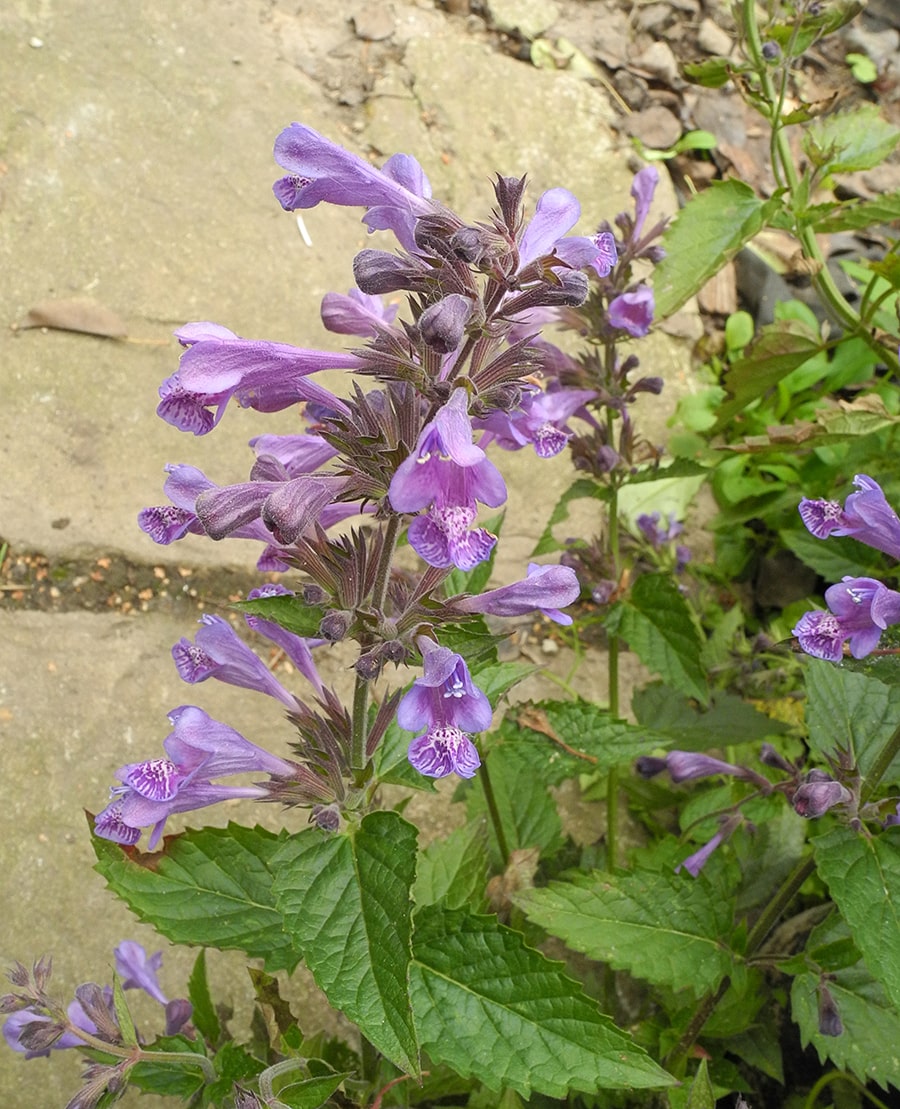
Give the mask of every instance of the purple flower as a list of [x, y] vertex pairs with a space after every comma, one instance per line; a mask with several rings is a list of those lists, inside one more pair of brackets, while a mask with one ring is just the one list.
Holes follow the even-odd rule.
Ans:
[[814, 611], [805, 613], [794, 627], [793, 632], [805, 652], [815, 657], [836, 662], [843, 658], [843, 642], [848, 639], [852, 656], [858, 659], [868, 656], [878, 645], [881, 634], [889, 625], [900, 622], [900, 594], [887, 588], [879, 581], [869, 578], [855, 578], [847, 576], [839, 583], [828, 588], [824, 595], [830, 611]]
[[308, 209], [322, 202], [346, 206], [358, 206], [367, 208], [363, 220], [370, 230], [392, 230], [406, 250], [415, 250], [413, 234], [416, 217], [434, 212], [434, 205], [429, 202], [431, 187], [420, 165], [412, 156], [398, 154], [389, 159], [380, 170], [306, 126], [294, 122], [278, 136], [275, 145], [275, 159], [290, 174], [275, 183], [273, 190], [284, 210]]
[[180, 678], [191, 685], [213, 677], [225, 683], [257, 691], [278, 699], [291, 710], [296, 710], [297, 700], [274, 676], [262, 660], [241, 640], [228, 622], [220, 616], [205, 614], [200, 621], [201, 626], [193, 642], [183, 637], [171, 650]]
[[[308, 640], [294, 634], [277, 624], [259, 616], [247, 614], [244, 618], [251, 629], [265, 636], [277, 645], [322, 696], [324, 688], [311, 654], [311, 647], [319, 645], [325, 640]], [[268, 584], [251, 590], [248, 594], [247, 600], [275, 596], [294, 596], [294, 592], [279, 584]]]
[[654, 316], [654, 298], [652, 289], [645, 285], [639, 285], [636, 289], [621, 294], [613, 299], [609, 305], [607, 313], [607, 322], [613, 328], [623, 330], [633, 337], [643, 337], [649, 332]]
[[552, 457], [561, 452], [573, 434], [566, 422], [597, 394], [592, 390], [556, 389], [546, 391], [536, 390], [524, 394], [518, 408], [510, 412], [495, 410], [479, 423], [503, 449], [517, 450], [528, 444], [532, 445], [537, 455], [543, 458]]
[[677, 783], [717, 774], [723, 774], [739, 777], [747, 777], [748, 769], [696, 752], [675, 750], [669, 752], [665, 758], [666, 768], [673, 782]]
[[683, 525], [675, 520], [674, 516], [670, 514], [668, 518], [668, 527], [664, 530], [660, 525], [661, 517], [659, 511], [651, 514], [641, 514], [635, 520], [637, 527], [655, 550], [660, 550], [663, 544], [676, 538], [683, 533]]
[[114, 951], [116, 972], [122, 980], [123, 989], [134, 988], [141, 989], [164, 1006], [169, 1003], [158, 982], [157, 975], [162, 963], [162, 952], [158, 951], [149, 957], [142, 945], [134, 941], [122, 941]]
[[425, 732], [412, 741], [409, 751], [410, 762], [419, 772], [432, 777], [442, 777], [452, 773], [471, 778], [481, 763], [476, 751], [466, 732], [481, 732], [490, 726], [493, 713], [486, 695], [474, 685], [465, 662], [459, 654], [438, 645], [426, 637], [419, 637], [418, 643], [423, 656], [423, 675], [417, 678], [398, 706], [397, 722], [403, 730]]
[[574, 570], [566, 566], [529, 563], [527, 578], [513, 584], [487, 591], [479, 595], [465, 597], [453, 603], [456, 609], [468, 613], [487, 613], [498, 616], [519, 616], [538, 611], [561, 625], [572, 624], [572, 618], [558, 610], [576, 601], [580, 592], [580, 586]]
[[675, 868], [676, 873], [685, 868], [692, 877], [696, 878], [717, 847], [730, 837], [733, 832], [742, 821], [740, 814], [732, 814], [721, 821], [719, 831], [712, 837], [708, 843], [690, 855]]
[[174, 730], [163, 743], [168, 757], [124, 765], [115, 773], [122, 785], [111, 788], [112, 801], [96, 818], [94, 831], [98, 836], [126, 845], [134, 845], [140, 837], [142, 828], [154, 826], [148, 847], [153, 850], [161, 837], [166, 819], [174, 813], [190, 811], [233, 798], [264, 798], [269, 794], [262, 786], [234, 787], [212, 784], [211, 778], [247, 772], [261, 772], [280, 777], [292, 777], [296, 767], [256, 746], [228, 726], [214, 720], [196, 706], [181, 706], [168, 715]]
[[642, 168], [635, 176], [632, 181], [631, 194], [635, 202], [635, 215], [632, 236], [632, 240], [637, 240], [641, 234], [646, 220], [659, 179], [659, 173], [655, 166], [650, 165]]
[[276, 476], [269, 465], [269, 472], [281, 480], [257, 480], [209, 489], [197, 497], [195, 511], [206, 534], [214, 540], [245, 533], [247, 527], [260, 519], [279, 547], [288, 547], [317, 524], [324, 527], [359, 511], [359, 506], [352, 502], [333, 506], [334, 499], [348, 488], [349, 479], [327, 474], [301, 475], [291, 479], [284, 470]]
[[181, 430], [202, 436], [212, 430], [220, 420], [229, 401], [234, 397], [242, 407], [250, 407], [262, 412], [280, 411], [302, 400], [321, 403], [333, 409], [344, 410], [345, 404], [321, 386], [307, 380], [308, 376], [323, 369], [356, 368], [361, 365], [360, 358], [348, 352], [332, 352], [297, 348], [286, 344], [244, 339], [217, 325], [198, 323], [187, 325], [175, 333], [179, 340], [187, 348], [181, 357], [178, 370], [164, 381], [159, 390], [161, 401], [156, 411], [166, 421]]
[[873, 479], [863, 474], [857, 474], [852, 481], [858, 491], [849, 495], [843, 508], [836, 502], [819, 499], [812, 500], [803, 497], [798, 508], [806, 528], [816, 537], [824, 539], [831, 535], [852, 537], [895, 558], [900, 559], [900, 519], [888, 504], [881, 488]]
[[321, 316], [324, 326], [331, 332], [374, 338], [391, 325], [397, 313], [397, 305], [385, 306], [379, 296], [367, 294], [354, 287], [347, 294], [327, 293], [323, 298], [321, 306]]
[[466, 391], [462, 387], [455, 389], [448, 401], [422, 430], [414, 450], [399, 466], [390, 483], [389, 500], [395, 512], [414, 512], [427, 507], [428, 513], [413, 520], [408, 529], [409, 543], [429, 565], [441, 567], [455, 565], [461, 569], [470, 569], [488, 557], [497, 539], [484, 529], [472, 527], [477, 514], [476, 500], [496, 508], [506, 500], [506, 487], [499, 472], [480, 447], [474, 444], [471, 423], [468, 416]]
[[564, 262], [575, 269], [592, 266], [601, 277], [607, 276], [617, 261], [615, 239], [611, 233], [601, 232], [592, 237], [567, 235], [580, 218], [581, 208], [577, 198], [564, 188], [553, 188], [542, 194], [537, 203], [534, 214], [519, 243], [520, 271], [538, 258], [554, 253]]
[[418, 321], [419, 331], [425, 344], [441, 354], [448, 354], [456, 350], [462, 342], [465, 334], [465, 328], [472, 314], [473, 302], [470, 298], [458, 293], [451, 293], [427, 307], [422, 313]]
[[795, 792], [791, 802], [795, 812], [802, 817], [813, 819], [821, 816], [835, 805], [848, 803], [852, 798], [852, 794], [840, 783], [823, 771], [813, 770], [808, 773], [804, 782]]
[[[62, 1031], [47, 1047], [31, 1048], [22, 1042], [22, 1034], [29, 1025], [36, 1024], [53, 1025], [52, 1017], [28, 1007], [17, 1011], [8, 1016], [3, 1025], [3, 1035], [8, 1047], [30, 1059], [49, 1056], [51, 1051], [84, 1046], [84, 1041], [72, 1032]], [[77, 1001], [73, 1001], [68, 1008], [67, 1014], [71, 1022], [91, 1034], [96, 1034], [97, 1029], [85, 1014], [81, 1006]]]

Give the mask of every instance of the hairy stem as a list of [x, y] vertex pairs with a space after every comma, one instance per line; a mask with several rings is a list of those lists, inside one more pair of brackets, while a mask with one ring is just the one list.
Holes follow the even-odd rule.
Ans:
[[[619, 775], [617, 768], [613, 767], [608, 771], [607, 784], [607, 817], [606, 850], [607, 870], [614, 871], [617, 860]], [[608, 509], [608, 525], [607, 534], [608, 552], [614, 581], [618, 582], [621, 574], [618, 513], [618, 485], [614, 479], [611, 484], [611, 494]], [[619, 661], [620, 641], [617, 634], [609, 635], [607, 653], [609, 714], [615, 719], [619, 714]], [[612, 441], [613, 410], [607, 409], [608, 439]]]
[[482, 762], [479, 777], [483, 788], [489, 815], [501, 856], [504, 869], [508, 866], [510, 854], [488, 768], [487, 759]]

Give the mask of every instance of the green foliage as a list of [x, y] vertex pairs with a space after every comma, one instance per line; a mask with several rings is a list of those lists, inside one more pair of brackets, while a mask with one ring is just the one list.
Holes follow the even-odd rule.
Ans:
[[497, 923], [495, 919], [431, 907], [417, 912], [410, 991], [420, 1043], [431, 1058], [448, 1064], [463, 1075], [474, 1075], [494, 1092], [507, 1085], [526, 1098], [534, 1091], [561, 1098], [570, 1090], [594, 1093], [602, 1089], [643, 1089], [670, 1086], [675, 1081], [586, 997], [580, 986], [565, 975], [560, 967], [526, 946], [518, 933]]
[[317, 635], [321, 621], [327, 610], [320, 605], [306, 604], [300, 597], [293, 595], [279, 595], [231, 603], [232, 607], [247, 615], [256, 615], [272, 622], [301, 637], [313, 637]]
[[411, 892], [415, 876], [416, 830], [394, 812], [374, 812], [365, 817], [357, 828], [330, 837], [311, 829], [286, 841], [273, 861], [276, 873], [273, 889], [288, 935], [334, 1007], [342, 1011], [360, 1027], [367, 1038], [395, 1064], [410, 1073], [418, 1074], [418, 1046], [409, 1007], [408, 980], [411, 951]]

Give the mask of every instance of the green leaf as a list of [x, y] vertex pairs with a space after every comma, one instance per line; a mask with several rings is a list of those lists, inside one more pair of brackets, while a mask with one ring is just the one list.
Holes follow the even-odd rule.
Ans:
[[850, 52], [845, 57], [845, 61], [850, 67], [854, 78], [861, 83], [868, 84], [875, 82], [878, 76], [878, 69], [876, 65], [867, 55], [854, 52]]
[[703, 711], [662, 683], [652, 683], [635, 692], [632, 701], [632, 710], [641, 725], [652, 726], [664, 741], [663, 745], [672, 745], [681, 750], [700, 751], [713, 747], [753, 742], [784, 733], [788, 730], [786, 725], [767, 716], [733, 694], [718, 692], [713, 695], [710, 707]]
[[[843, 1033], [836, 1037], [822, 1036], [818, 1030], [818, 992], [820, 974], [807, 970], [797, 975], [793, 983], [791, 993], [792, 1016], [799, 1027], [802, 1046], [815, 1046], [821, 1063], [830, 1060], [837, 1068], [851, 1071], [862, 1083], [875, 1082], [885, 1090], [891, 1085], [900, 1089], [900, 1059], [897, 1054], [900, 1041], [900, 1015], [890, 1003], [882, 987], [872, 976], [863, 961], [858, 959], [850, 965], [822, 965], [829, 973], [827, 987], [837, 1007], [843, 1027]], [[814, 949], [819, 942], [848, 935], [846, 924], [838, 918], [822, 924], [811, 934], [808, 949]]]
[[[205, 1055], [204, 1046], [181, 1035], [158, 1038], [143, 1050], [149, 1054], [129, 1070], [128, 1082], [141, 1090], [163, 1096], [180, 1097], [186, 1101], [205, 1086], [204, 1074], [196, 1060], [198, 1055]], [[173, 1053], [183, 1056], [184, 1063], [174, 1063], [170, 1058], [163, 1062], [154, 1062], [151, 1057], [154, 1051]]]
[[817, 233], [833, 233], [838, 231], [863, 229], [874, 224], [889, 223], [900, 219], [900, 191], [894, 191], [872, 199], [848, 203], [816, 220], [812, 226]]
[[827, 542], [817, 538], [806, 530], [792, 529], [780, 531], [779, 536], [784, 545], [827, 581], [838, 582], [845, 576], [872, 576], [881, 574], [880, 560], [869, 547], [850, 537], [830, 536]]
[[118, 974], [113, 973], [113, 1001], [116, 1020], [122, 1034], [122, 1040], [125, 1046], [133, 1047], [139, 1043], [137, 1032], [127, 1002], [121, 980]]
[[824, 350], [825, 346], [820, 336], [805, 323], [795, 319], [784, 319], [761, 328], [758, 337], [747, 349], [742, 357], [733, 363], [724, 380], [728, 397], [718, 410], [713, 433], [722, 430], [734, 417], [751, 403], [779, 384], [787, 375]]
[[706, 704], [709, 696], [705, 673], [700, 663], [701, 641], [686, 602], [670, 575], [654, 573], [640, 576], [635, 582], [627, 601], [618, 603], [610, 612], [606, 624], [608, 632], [623, 638], [646, 666], [663, 678], [665, 682], [679, 691]]
[[347, 833], [326, 836], [314, 828], [292, 837], [283, 845], [274, 862], [276, 874], [274, 892], [284, 919], [284, 926], [330, 1003], [353, 1020], [376, 1048], [407, 1073], [418, 1073], [418, 1047], [410, 1013], [407, 983], [410, 957], [411, 893], [415, 875], [416, 829], [394, 812], [373, 812]]
[[781, 203], [776, 201], [763, 202], [748, 185], [733, 179], [725, 182], [717, 182], [691, 199], [680, 212], [663, 237], [666, 255], [654, 270], [654, 291], [657, 314], [661, 318], [666, 318], [678, 309], [729, 261], [751, 239], [760, 231]]
[[[516, 744], [505, 743], [492, 746], [484, 759], [509, 851], [537, 847], [545, 855], [557, 850], [562, 845], [562, 829], [557, 807], [547, 788], [546, 779], [535, 773], [533, 764]], [[482, 772], [465, 786], [468, 820], [475, 822], [486, 820], [489, 810], [484, 791]], [[492, 860], [497, 866], [502, 864], [499, 848], [492, 829], [490, 839]]]
[[[277, 1096], [277, 1104], [292, 1109], [319, 1109], [327, 1104], [329, 1099], [346, 1079], [352, 1076], [352, 1072], [335, 1073], [322, 1065], [324, 1073], [317, 1075], [307, 1075], [279, 1084], [273, 1082], [273, 1090]], [[285, 1072], [278, 1069], [285, 1064], [276, 1064], [270, 1071], [277, 1071], [279, 1078]], [[300, 1060], [292, 1060], [296, 1065], [297, 1070], [305, 1069]], [[266, 1072], [262, 1072], [261, 1080], [266, 1077]], [[310, 1060], [310, 1066], [315, 1061]]]
[[475, 1076], [494, 1092], [508, 1086], [527, 1099], [533, 1090], [560, 1099], [570, 1090], [593, 1093], [603, 1089], [658, 1088], [674, 1084], [674, 1079], [659, 1067], [583, 993], [580, 985], [565, 977], [561, 965], [526, 947], [520, 934], [497, 923], [496, 919], [431, 908], [416, 913], [410, 991], [420, 1043], [432, 1059], [446, 1063], [460, 1074]]
[[306, 604], [300, 597], [293, 595], [280, 595], [232, 603], [231, 607], [245, 614], [262, 617], [302, 637], [313, 637], [317, 636], [321, 621], [327, 610], [323, 606]]
[[475, 668], [471, 670], [474, 683], [488, 698], [492, 707], [496, 708], [501, 699], [507, 692], [539, 669], [536, 665], [517, 662], [498, 662]]
[[559, 499], [537, 544], [532, 553], [533, 557], [561, 550], [563, 546], [553, 537], [553, 528], [558, 524], [568, 519], [570, 502], [579, 499], [597, 499], [603, 501], [608, 499], [609, 494], [605, 487], [590, 479], [581, 478], [575, 481]]
[[685, 1109], [715, 1109], [716, 1103], [716, 1098], [708, 1072], [707, 1060], [702, 1058], [698, 1069], [691, 1084], [690, 1089], [685, 1105]]
[[485, 828], [481, 823], [469, 822], [443, 839], [434, 841], [419, 857], [413, 899], [417, 907], [440, 903], [447, 909], [460, 909], [468, 906], [482, 912], [487, 906], [485, 891], [488, 879], [489, 861]]
[[530, 919], [575, 950], [657, 985], [688, 990], [696, 996], [716, 988], [726, 975], [731, 974], [738, 957], [720, 938], [732, 929], [732, 902], [702, 875], [697, 879], [663, 870], [644, 870], [622, 875], [599, 872], [576, 876], [573, 882], [552, 882], [546, 887], [521, 892], [514, 899]]
[[854, 939], [871, 974], [880, 981], [895, 1008], [900, 1009], [900, 847], [891, 833], [872, 838], [845, 827], [838, 827], [811, 840], [819, 874], [827, 884], [832, 897], [850, 928]]
[[791, 57], [798, 57], [807, 51], [813, 43], [844, 26], [864, 10], [866, 0], [830, 0], [829, 4], [816, 5], [802, 14], [799, 20], [795, 17], [785, 22], [768, 24], [765, 35], [775, 41], [786, 51], [791, 50]]
[[884, 121], [876, 104], [864, 103], [849, 111], [830, 114], [815, 121], [803, 132], [803, 149], [813, 164], [826, 168], [828, 173], [851, 172], [873, 168], [885, 160], [892, 152], [900, 139], [900, 131]]
[[810, 658], [805, 660], [807, 699], [807, 720], [810, 746], [821, 754], [833, 756], [839, 747], [848, 750], [853, 763], [859, 770], [864, 785], [873, 765], [900, 722], [900, 687], [887, 685], [880, 681], [821, 660]]
[[275, 907], [269, 865], [284, 838], [257, 827], [252, 829], [229, 823], [228, 828], [194, 830], [166, 838], [164, 852], [146, 856], [94, 836], [93, 846], [98, 859], [95, 869], [106, 879], [108, 885], [142, 921], [149, 923], [174, 943], [241, 950], [252, 957], [264, 959], [267, 970], [294, 969], [298, 961]]
[[685, 77], [693, 83], [709, 88], [721, 88], [731, 79], [735, 69], [734, 65], [728, 58], [716, 56], [706, 59], [698, 63], [689, 63], [682, 66], [682, 71]]
[[568, 778], [587, 771], [604, 772], [668, 745], [669, 737], [647, 727], [637, 727], [602, 710], [593, 702], [578, 699], [571, 701], [546, 701], [516, 705], [501, 725], [496, 737], [503, 743], [511, 743], [547, 784], [556, 785]]
[[215, 1046], [218, 1042], [222, 1032], [220, 1021], [210, 994], [206, 969], [206, 949], [201, 949], [196, 958], [188, 983], [188, 998], [192, 1007], [191, 1021], [207, 1043]]

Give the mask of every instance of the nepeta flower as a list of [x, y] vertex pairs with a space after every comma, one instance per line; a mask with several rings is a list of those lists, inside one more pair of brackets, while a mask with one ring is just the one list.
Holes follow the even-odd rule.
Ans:
[[161, 401], [156, 412], [166, 421], [181, 430], [202, 436], [212, 430], [220, 420], [229, 401], [234, 397], [242, 407], [250, 407], [262, 412], [276, 412], [302, 401], [312, 401], [343, 411], [346, 406], [332, 393], [307, 378], [322, 369], [358, 368], [361, 360], [351, 353], [303, 349], [280, 343], [243, 339], [223, 327], [208, 323], [188, 324], [175, 333], [185, 348], [178, 370], [163, 382], [159, 390]]
[[495, 440], [502, 449], [517, 450], [530, 444], [538, 456], [544, 458], [553, 457], [562, 451], [573, 434], [566, 422], [597, 395], [593, 390], [567, 389], [535, 390], [524, 393], [518, 408], [508, 412], [495, 410], [479, 422], [479, 426], [487, 432], [490, 440]]
[[574, 570], [566, 566], [529, 563], [527, 578], [518, 582], [454, 601], [454, 608], [465, 613], [486, 613], [498, 616], [519, 616], [538, 611], [561, 625], [571, 625], [572, 618], [559, 610], [576, 601], [580, 592], [580, 586]]
[[581, 206], [576, 197], [565, 188], [553, 188], [542, 194], [537, 203], [534, 214], [519, 242], [520, 270], [535, 260], [553, 252], [575, 270], [591, 265], [601, 277], [607, 276], [617, 260], [614, 236], [606, 231], [592, 237], [567, 235], [580, 218]]
[[200, 619], [201, 626], [193, 643], [184, 636], [171, 650], [180, 678], [190, 684], [195, 684], [213, 677], [222, 682], [264, 693], [281, 701], [292, 711], [297, 708], [297, 700], [275, 677], [261, 659], [241, 640], [228, 622], [220, 616], [205, 614]]
[[853, 798], [850, 791], [824, 771], [812, 770], [807, 774], [806, 779], [794, 793], [791, 803], [798, 815], [811, 819], [819, 817], [836, 805], [845, 804]]
[[435, 208], [430, 202], [431, 186], [419, 163], [409, 155], [395, 154], [379, 169], [310, 128], [295, 122], [278, 135], [274, 148], [275, 159], [290, 174], [276, 182], [272, 190], [286, 211], [311, 208], [322, 202], [345, 206], [359, 206], [367, 208], [363, 220], [370, 230], [392, 230], [404, 248], [412, 251], [415, 247], [413, 233], [416, 217], [434, 212]]
[[684, 869], [695, 879], [719, 845], [728, 839], [742, 821], [740, 814], [732, 814], [721, 821], [719, 831], [702, 847], [682, 861], [675, 869], [676, 873]]
[[502, 476], [480, 447], [474, 444], [471, 423], [468, 416], [466, 391], [462, 387], [455, 389], [448, 401], [422, 430], [414, 450], [399, 466], [390, 483], [388, 497], [395, 512], [414, 512], [427, 507], [427, 514], [418, 516], [409, 524], [408, 536], [411, 547], [430, 565], [441, 567], [456, 566], [467, 571], [488, 557], [497, 539], [484, 529], [472, 527], [477, 514], [476, 501], [495, 507], [506, 501], [506, 488]]
[[658, 169], [653, 165], [644, 167], [634, 176], [630, 192], [635, 202], [635, 214], [632, 235], [634, 241], [639, 238], [643, 229], [659, 179]]
[[385, 306], [380, 296], [367, 294], [354, 287], [347, 294], [327, 293], [323, 298], [321, 306], [321, 316], [324, 326], [331, 332], [373, 338], [392, 325], [397, 313], [397, 305]]
[[722, 774], [739, 777], [745, 777], [749, 774], [747, 768], [728, 763], [699, 752], [692, 752], [676, 750], [669, 752], [665, 758], [665, 764], [673, 782], [677, 783], [717, 774]]
[[173, 730], [163, 744], [168, 757], [124, 765], [115, 773], [122, 785], [111, 788], [112, 802], [96, 817], [94, 830], [98, 836], [126, 845], [134, 845], [140, 837], [142, 827], [154, 827], [148, 846], [152, 851], [160, 840], [167, 817], [174, 813], [190, 811], [233, 798], [266, 798], [269, 792], [261, 786], [235, 787], [213, 784], [211, 779], [239, 773], [260, 772], [279, 777], [293, 777], [298, 768], [260, 748], [229, 727], [213, 719], [196, 706], [181, 706], [168, 714]]
[[123, 941], [114, 950], [116, 972], [122, 980], [123, 989], [140, 988], [164, 1006], [169, 1002], [159, 985], [157, 975], [162, 963], [162, 952], [158, 951], [149, 957], [142, 945], [134, 941]]
[[[319, 645], [325, 641], [321, 639], [305, 639], [260, 616], [245, 614], [246, 622], [251, 629], [265, 636], [280, 647], [299, 671], [314, 687], [319, 695], [323, 694], [324, 688], [311, 653], [311, 647]], [[294, 596], [294, 592], [279, 584], [268, 584], [251, 590], [246, 599], [251, 600], [274, 596]]]
[[474, 685], [465, 662], [460, 655], [436, 644], [426, 637], [419, 637], [418, 643], [423, 656], [423, 675], [417, 678], [398, 706], [397, 721], [403, 730], [425, 732], [412, 741], [409, 751], [410, 762], [419, 772], [432, 777], [442, 777], [452, 773], [471, 778], [481, 763], [477, 752], [467, 733], [483, 731], [490, 726], [492, 715], [490, 704], [484, 693]]
[[610, 302], [607, 312], [607, 322], [612, 327], [624, 331], [633, 337], [642, 337], [648, 334], [653, 321], [655, 303], [652, 289], [645, 285], [640, 285], [631, 291], [620, 294]]
[[855, 578], [846, 576], [841, 583], [829, 587], [824, 594], [830, 611], [812, 611], [804, 614], [792, 630], [802, 649], [812, 656], [836, 662], [843, 658], [843, 644], [847, 639], [853, 658], [863, 658], [877, 648], [882, 631], [890, 625], [900, 622], [900, 594], [887, 588], [879, 581], [869, 578]]
[[895, 558], [900, 559], [900, 519], [887, 502], [881, 487], [871, 478], [863, 474], [857, 474], [852, 481], [858, 492], [848, 495], [843, 509], [839, 503], [821, 499], [811, 500], [803, 497], [799, 506], [800, 515], [808, 530], [816, 537], [824, 539], [831, 535], [852, 537]]

